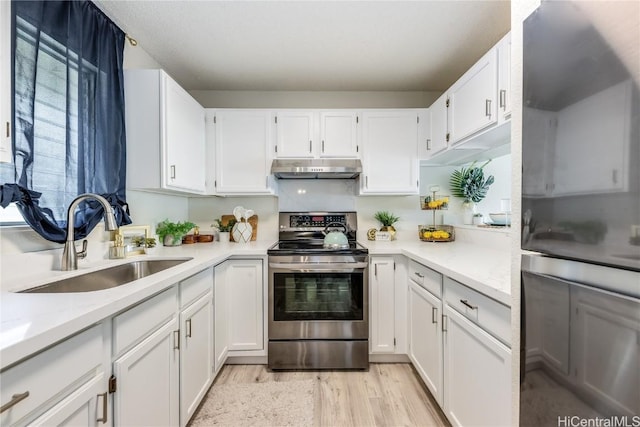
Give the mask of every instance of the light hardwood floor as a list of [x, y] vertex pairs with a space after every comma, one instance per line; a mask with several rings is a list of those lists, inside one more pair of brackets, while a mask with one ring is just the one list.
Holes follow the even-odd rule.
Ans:
[[264, 365], [225, 365], [212, 387], [224, 384], [232, 384], [273, 381], [291, 381], [309, 379], [315, 379], [315, 393], [314, 426], [450, 426], [444, 415], [413, 369], [410, 364], [371, 364], [369, 372], [353, 371], [323, 371], [269, 372]]

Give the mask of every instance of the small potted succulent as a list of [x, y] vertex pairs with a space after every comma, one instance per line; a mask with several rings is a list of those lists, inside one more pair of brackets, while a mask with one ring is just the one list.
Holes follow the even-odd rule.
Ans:
[[195, 224], [189, 221], [179, 222], [174, 223], [167, 219], [159, 223], [156, 229], [156, 233], [163, 242], [163, 246], [178, 246], [182, 244], [182, 237], [195, 227]]
[[380, 231], [385, 231], [390, 233], [392, 240], [395, 240], [396, 231], [392, 224], [398, 222], [400, 218], [387, 211], [379, 211], [374, 214], [374, 218], [382, 224]]
[[237, 221], [234, 219], [230, 219], [224, 224], [221, 219], [216, 219], [214, 224], [210, 225], [213, 227], [218, 229], [218, 242], [230, 242], [230, 233]]
[[136, 246], [134, 247], [142, 248], [146, 254], [149, 254], [155, 251], [154, 250], [156, 245], [156, 239], [153, 237], [135, 236], [131, 239], [131, 243]]

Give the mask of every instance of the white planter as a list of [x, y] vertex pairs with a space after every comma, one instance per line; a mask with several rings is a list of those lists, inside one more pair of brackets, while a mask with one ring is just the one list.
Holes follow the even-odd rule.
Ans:
[[228, 243], [230, 240], [230, 232], [218, 232], [218, 241], [222, 243]]
[[471, 225], [474, 223], [473, 220], [473, 216], [476, 212], [476, 204], [472, 202], [468, 201], [469, 202], [466, 201], [462, 203], [462, 220], [463, 224], [467, 225]]
[[252, 226], [247, 222], [240, 222], [235, 224], [232, 230], [232, 234], [235, 242], [242, 243], [247, 243], [251, 240], [252, 232]]

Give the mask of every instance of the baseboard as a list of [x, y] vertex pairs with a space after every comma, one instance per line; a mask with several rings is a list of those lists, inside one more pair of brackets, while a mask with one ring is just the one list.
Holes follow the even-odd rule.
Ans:
[[409, 357], [405, 354], [369, 354], [369, 361], [372, 363], [410, 363]]
[[224, 364], [239, 365], [252, 365], [259, 364], [266, 365], [268, 361], [266, 356], [229, 356]]

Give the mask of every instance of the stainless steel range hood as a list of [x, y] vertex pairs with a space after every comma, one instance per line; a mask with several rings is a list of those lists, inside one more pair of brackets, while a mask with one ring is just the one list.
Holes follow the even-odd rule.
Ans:
[[274, 159], [272, 165], [271, 172], [276, 178], [283, 179], [354, 179], [359, 176], [362, 171], [362, 165], [360, 159]]

